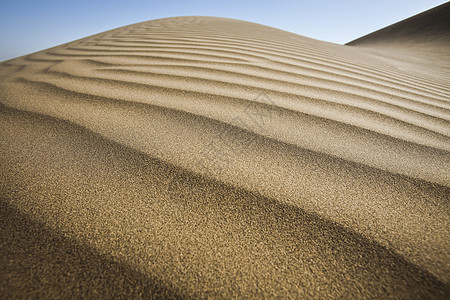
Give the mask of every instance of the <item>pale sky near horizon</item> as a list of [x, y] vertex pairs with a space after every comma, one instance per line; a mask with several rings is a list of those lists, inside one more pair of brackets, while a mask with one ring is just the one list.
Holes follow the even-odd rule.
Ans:
[[145, 1], [141, 0], [118, 1], [114, 0], [67, 1], [43, 0], [38, 1], [26, 0], [0, 0], [0, 62], [9, 59], [42, 50], [111, 29], [139, 22], [168, 17], [193, 15], [202, 16], [217, 16], [239, 19], [267, 25], [317, 39], [342, 44], [439, 5], [447, 1], [421, 0], [308, 0], [287, 1], [243, 0], [214, 1], [196, 0], [187, 1], [177, 0]]

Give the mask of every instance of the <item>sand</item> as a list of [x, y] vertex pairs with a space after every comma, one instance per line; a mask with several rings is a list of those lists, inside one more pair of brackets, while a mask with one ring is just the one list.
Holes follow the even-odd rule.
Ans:
[[[390, 39], [394, 27], [384, 41], [379, 33], [345, 45], [327, 43], [261, 25], [232, 19], [209, 17], [176, 17], [145, 22], [124, 27], [1, 63], [0, 68], [0, 283], [0, 297], [80, 298], [256, 298], [445, 298], [450, 296], [450, 60], [441, 59], [448, 56], [450, 30], [438, 30], [424, 42], [413, 30], [398, 29], [402, 38]], [[438, 22], [436, 15], [449, 13], [449, 3], [405, 22]]]

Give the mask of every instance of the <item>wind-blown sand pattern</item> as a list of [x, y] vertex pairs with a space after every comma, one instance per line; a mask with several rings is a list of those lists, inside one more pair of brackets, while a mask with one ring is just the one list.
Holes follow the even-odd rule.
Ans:
[[[445, 298], [450, 296], [450, 51], [449, 28], [415, 41], [410, 31], [406, 41], [365, 37], [345, 46], [320, 41], [249, 22], [214, 17], [179, 17], [156, 20], [127, 26], [5, 62], [0, 65], [0, 196], [0, 296], [5, 297], [179, 297], [404, 298]], [[448, 15], [448, 4], [409, 20], [439, 21], [438, 14]]]

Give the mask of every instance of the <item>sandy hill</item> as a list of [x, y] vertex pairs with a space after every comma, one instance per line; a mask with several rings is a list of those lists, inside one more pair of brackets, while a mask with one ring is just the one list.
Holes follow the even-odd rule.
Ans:
[[437, 7], [372, 33], [346, 44], [363, 48], [375, 55], [400, 69], [410, 72], [421, 66], [421, 73], [428, 77], [432, 77], [436, 79], [440, 79], [445, 78], [448, 82], [450, 71], [450, 1]]
[[[415, 60], [413, 53], [401, 54], [398, 42], [395, 49], [343, 46], [307, 38], [265, 26], [231, 19], [206, 17], [179, 17], [156, 20], [127, 26], [5, 62], [0, 65], [0, 225], [0, 296], [9, 297], [179, 297], [406, 298], [444, 298], [450, 295], [450, 153], [450, 70], [431, 56]], [[405, 48], [414, 38], [410, 33]]]
[[384, 28], [348, 43], [346, 45], [368, 45], [378, 43], [406, 42], [417, 43], [428, 43], [437, 44], [441, 43], [449, 46], [450, 42], [450, 2], [448, 2], [439, 6]]

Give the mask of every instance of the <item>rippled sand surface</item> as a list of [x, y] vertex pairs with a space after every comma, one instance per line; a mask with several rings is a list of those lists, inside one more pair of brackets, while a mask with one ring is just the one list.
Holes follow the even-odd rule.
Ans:
[[[0, 65], [0, 295], [8, 297], [129, 297], [220, 298], [224, 297], [391, 298], [444, 298], [450, 296], [450, 64], [448, 31], [436, 31], [425, 40], [409, 31], [393, 41], [369, 36], [344, 46], [320, 41], [249, 22], [214, 17], [179, 17], [156, 20], [127, 26], [5, 62]], [[418, 16], [426, 20], [437, 19], [435, 14]]]

